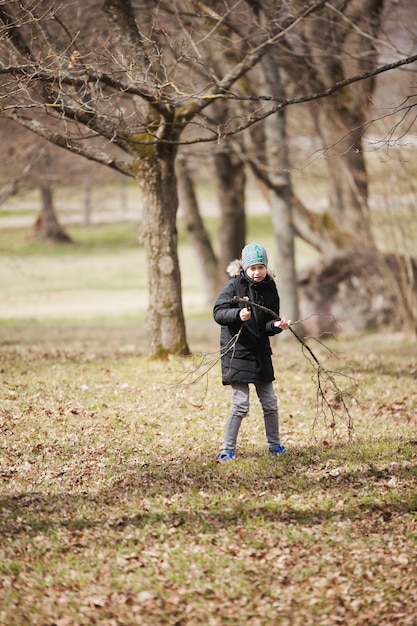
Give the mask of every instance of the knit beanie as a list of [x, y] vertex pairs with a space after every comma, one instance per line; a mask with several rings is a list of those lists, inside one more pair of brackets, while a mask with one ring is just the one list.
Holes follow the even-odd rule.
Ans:
[[245, 246], [242, 251], [242, 267], [245, 272], [250, 265], [262, 264], [266, 266], [268, 265], [268, 258], [267, 253], [264, 247], [259, 244], [255, 243], [250, 243]]

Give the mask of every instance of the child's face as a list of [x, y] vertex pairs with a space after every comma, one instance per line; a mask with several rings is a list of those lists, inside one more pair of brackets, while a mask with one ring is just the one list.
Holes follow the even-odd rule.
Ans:
[[246, 272], [251, 279], [257, 282], [263, 281], [267, 274], [267, 268], [265, 265], [261, 264], [254, 264], [256, 265], [252, 265], [247, 268]]

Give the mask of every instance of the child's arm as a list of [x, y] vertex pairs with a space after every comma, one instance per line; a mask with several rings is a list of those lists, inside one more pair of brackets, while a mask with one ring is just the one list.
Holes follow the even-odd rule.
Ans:
[[240, 312], [244, 310], [240, 304], [236, 302], [232, 302], [232, 300], [235, 295], [235, 289], [233, 280], [230, 280], [224, 287], [220, 293], [214, 305], [213, 312], [214, 321], [221, 325], [227, 325], [239, 322], [241, 321]]

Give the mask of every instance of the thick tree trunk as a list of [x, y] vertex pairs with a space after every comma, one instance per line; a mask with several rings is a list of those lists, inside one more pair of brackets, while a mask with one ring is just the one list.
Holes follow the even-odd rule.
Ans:
[[42, 183], [40, 189], [42, 204], [42, 209], [30, 231], [26, 235], [26, 240], [36, 240], [41, 242], [60, 243], [70, 243], [71, 239], [61, 226], [55, 212], [53, 200], [53, 195], [51, 187], [48, 183]]
[[171, 146], [165, 147], [161, 144], [158, 149], [154, 149], [145, 157], [141, 157], [137, 164], [138, 182], [142, 188], [144, 209], [141, 230], [141, 240], [145, 248], [147, 261], [149, 299], [146, 324], [151, 356], [163, 357], [169, 354], [188, 354], [189, 350], [186, 338], [185, 322], [181, 294], [181, 278], [177, 246], [177, 234], [176, 221], [178, 205], [177, 186], [174, 164], [176, 150]]
[[223, 272], [220, 278], [219, 265], [214, 252], [200, 213], [197, 199], [188, 166], [186, 157], [183, 155], [178, 155], [176, 162], [176, 171], [178, 182], [178, 190], [181, 204], [184, 214], [185, 225], [190, 242], [196, 252], [197, 259], [200, 264], [203, 282], [206, 287], [206, 292], [207, 304], [212, 304], [217, 296], [223, 282]]

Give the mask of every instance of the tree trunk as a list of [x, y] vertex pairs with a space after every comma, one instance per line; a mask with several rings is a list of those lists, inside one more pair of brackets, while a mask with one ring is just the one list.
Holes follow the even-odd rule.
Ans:
[[341, 97], [339, 93], [335, 99], [331, 98], [325, 99], [317, 109], [317, 117], [320, 135], [327, 154], [326, 162], [329, 174], [329, 213], [336, 225], [348, 235], [343, 246], [345, 248], [359, 248], [375, 246], [374, 238], [372, 233], [368, 201], [368, 187], [366, 166], [362, 146], [362, 129], [365, 122], [365, 115], [360, 115], [346, 108], [341, 105]]
[[[367, 172], [362, 147], [362, 136], [368, 119], [370, 96], [373, 90], [374, 78], [339, 89], [332, 95], [311, 104], [314, 117], [324, 147], [329, 175], [329, 213], [334, 223], [347, 235], [343, 247], [352, 248], [375, 247], [369, 216]], [[302, 23], [303, 41], [309, 61], [309, 75], [305, 77], [306, 90], [320, 91], [349, 76], [370, 70], [376, 66], [378, 57], [377, 44], [384, 0], [359, 0], [339, 4], [343, 17], [334, 10], [336, 3], [329, 2], [324, 10], [313, 14]], [[300, 79], [299, 69], [289, 66], [295, 79]], [[293, 0], [294, 5], [300, 6], [305, 3]]]
[[144, 210], [140, 236], [145, 248], [147, 263], [149, 300], [146, 323], [151, 355], [159, 358], [172, 354], [190, 354], [186, 338], [185, 322], [181, 294], [181, 276], [178, 256], [176, 219], [178, 207], [177, 184], [174, 164], [176, 148], [166, 144], [161, 144], [156, 148], [152, 149], [146, 157], [142, 156], [137, 163], [137, 180], [142, 189]]
[[196, 253], [197, 260], [200, 264], [203, 281], [206, 286], [206, 292], [207, 304], [212, 304], [217, 296], [223, 281], [220, 277], [219, 266], [209, 238], [202, 219], [200, 213], [197, 199], [187, 163], [187, 158], [183, 155], [178, 155], [176, 162], [176, 171], [178, 182], [178, 189], [180, 200], [184, 213], [185, 226], [188, 234], [189, 239]]
[[[265, 151], [271, 194], [271, 211], [275, 243], [275, 259], [277, 279], [281, 302], [281, 309], [283, 316], [294, 321], [299, 320], [299, 313], [297, 281], [294, 242], [295, 235], [292, 217], [292, 205], [293, 193], [291, 184], [286, 132], [285, 110], [265, 118]], [[272, 56], [268, 54], [262, 59], [262, 66], [267, 84], [265, 89], [275, 96], [283, 96], [278, 66]]]
[[[292, 224], [296, 235], [320, 252], [327, 253], [345, 247], [346, 240], [350, 240], [348, 235], [339, 229], [328, 214], [318, 213], [308, 210], [297, 195], [293, 192], [292, 201]], [[271, 201], [270, 184], [268, 178], [252, 160], [249, 160], [249, 164], [256, 178], [260, 190], [271, 209]], [[262, 135], [262, 141], [264, 141], [264, 136]]]
[[350, 239], [349, 235], [341, 230], [337, 224], [328, 214], [318, 213], [308, 210], [298, 196], [294, 194], [292, 200], [293, 211], [292, 214], [295, 234], [317, 250], [322, 253], [328, 253], [338, 249], [347, 247], [347, 243]]
[[70, 243], [71, 239], [61, 226], [56, 215], [54, 207], [52, 188], [47, 182], [41, 183], [40, 189], [42, 204], [42, 209], [33, 226], [26, 236], [26, 240], [36, 240], [41, 242], [60, 243]]
[[241, 252], [246, 242], [245, 192], [246, 177], [243, 164], [238, 154], [226, 145], [226, 149], [221, 152], [216, 153], [214, 158], [219, 202], [221, 213], [221, 219], [219, 232], [220, 250], [219, 267], [224, 272], [231, 261], [241, 257]]

